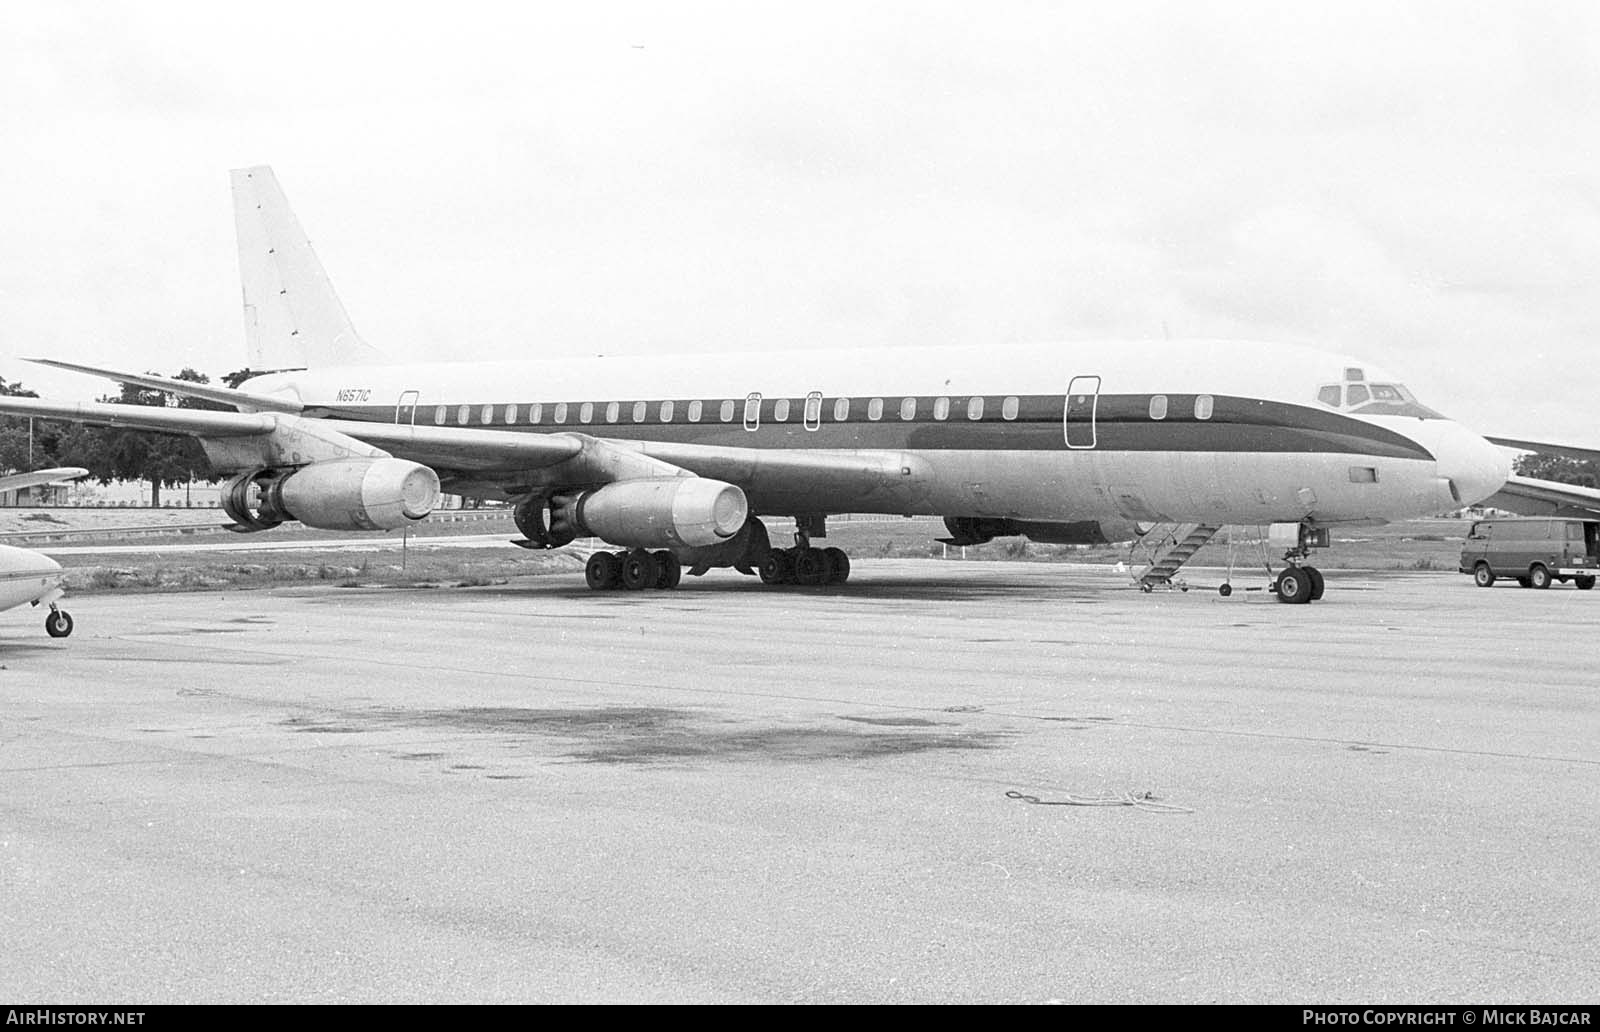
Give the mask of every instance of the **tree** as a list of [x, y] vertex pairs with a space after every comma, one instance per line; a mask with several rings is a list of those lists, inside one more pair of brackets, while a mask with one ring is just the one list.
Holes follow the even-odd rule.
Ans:
[[1530, 453], [1519, 456], [1514, 463], [1514, 471], [1519, 475], [1590, 488], [1600, 488], [1600, 463], [1540, 453]]
[[[56, 465], [55, 450], [60, 433], [59, 426], [45, 421], [36, 421], [28, 417], [0, 416], [0, 472], [17, 472]], [[23, 397], [38, 397], [37, 393], [24, 387], [21, 383], [8, 383], [0, 377], [0, 395]]]
[[[59, 444], [61, 461], [84, 467], [103, 485], [114, 480], [148, 480], [151, 485], [151, 505], [159, 508], [161, 488], [182, 485], [194, 480], [212, 482], [218, 478], [199, 443], [194, 438], [133, 429], [75, 426], [61, 436]], [[105, 403], [226, 410], [226, 406], [200, 399], [174, 397], [168, 393], [124, 384], [119, 395], [99, 398]], [[207, 376], [187, 367], [172, 378], [202, 384], [210, 382]]]

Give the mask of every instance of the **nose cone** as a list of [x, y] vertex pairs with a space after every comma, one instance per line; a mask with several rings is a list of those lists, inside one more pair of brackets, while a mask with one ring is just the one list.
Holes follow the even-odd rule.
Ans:
[[1499, 491], [1511, 474], [1511, 461], [1508, 453], [1457, 424], [1451, 424], [1446, 432], [1441, 434], [1434, 448], [1439, 475], [1452, 483], [1458, 501], [1463, 505], [1477, 504]]

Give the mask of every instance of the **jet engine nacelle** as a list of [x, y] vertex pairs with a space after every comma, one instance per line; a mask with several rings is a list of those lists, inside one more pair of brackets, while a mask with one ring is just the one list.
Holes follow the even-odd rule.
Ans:
[[266, 469], [234, 478], [223, 489], [223, 508], [243, 529], [263, 530], [294, 519], [311, 528], [334, 530], [392, 530], [427, 517], [437, 503], [441, 487], [437, 474], [425, 465], [395, 458], [330, 460], [292, 469]]
[[985, 517], [945, 517], [944, 522], [951, 536], [941, 540], [948, 544], [963, 545], [983, 544], [997, 537], [1023, 535], [1035, 542], [1045, 544], [1100, 544], [1131, 540], [1139, 535], [1135, 525], [1128, 521], [1032, 521]]
[[551, 500], [550, 534], [559, 537], [568, 533], [598, 537], [615, 545], [644, 548], [703, 547], [719, 544], [735, 536], [747, 521], [748, 505], [744, 493], [736, 486], [720, 481], [695, 477], [666, 477], [621, 480], [590, 491], [557, 497]]

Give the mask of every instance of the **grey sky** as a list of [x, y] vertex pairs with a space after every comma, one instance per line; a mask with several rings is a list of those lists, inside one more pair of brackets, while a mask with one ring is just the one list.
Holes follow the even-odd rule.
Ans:
[[[399, 358], [541, 355], [1190, 336], [1278, 339], [1347, 350], [1398, 371], [1424, 401], [1482, 430], [1600, 443], [1591, 400], [1600, 324], [1600, 12], [1587, 3], [1270, 3], [342, 4], [329, 1], [264, 5], [59, 3], [7, 10], [0, 36], [0, 299], [0, 355], [48, 354], [165, 373], [190, 364], [216, 376], [244, 364], [227, 168], [272, 164], [364, 337]], [[100, 385], [2, 358], [0, 374], [57, 396], [91, 397]]]

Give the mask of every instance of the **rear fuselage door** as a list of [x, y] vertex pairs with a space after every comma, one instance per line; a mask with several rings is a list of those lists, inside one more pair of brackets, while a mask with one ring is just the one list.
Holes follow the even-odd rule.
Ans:
[[1101, 379], [1097, 376], [1075, 376], [1070, 382], [1065, 400], [1063, 417], [1065, 441], [1070, 449], [1093, 449], [1097, 444], [1096, 415]]

